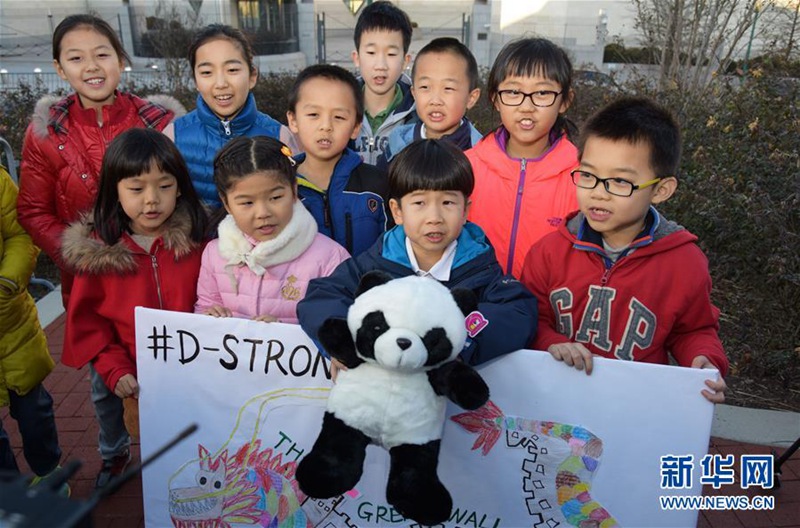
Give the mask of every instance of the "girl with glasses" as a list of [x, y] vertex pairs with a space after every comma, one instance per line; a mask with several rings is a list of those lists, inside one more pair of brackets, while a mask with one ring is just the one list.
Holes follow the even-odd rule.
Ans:
[[469, 219], [482, 227], [495, 248], [499, 261], [505, 272], [519, 277], [524, 259], [530, 247], [543, 236], [559, 227], [567, 213], [577, 209], [575, 193], [570, 174], [578, 165], [576, 148], [567, 135], [573, 128], [564, 115], [573, 100], [571, 63], [565, 51], [548, 40], [539, 38], [526, 38], [511, 42], [502, 49], [491, 69], [487, 84], [487, 97], [500, 115], [501, 125], [466, 153], [473, 167], [476, 179]]

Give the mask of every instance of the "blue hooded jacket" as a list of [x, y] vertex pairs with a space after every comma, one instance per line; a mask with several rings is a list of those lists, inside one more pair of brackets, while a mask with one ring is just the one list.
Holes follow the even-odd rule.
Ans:
[[[449, 288], [464, 288], [472, 290], [478, 298], [480, 312], [489, 323], [460, 353], [466, 364], [477, 365], [516, 350], [528, 347], [535, 337], [538, 315], [536, 298], [516, 278], [503, 274], [492, 247], [480, 227], [472, 223], [466, 223], [459, 236], [449, 281], [442, 283]], [[318, 345], [317, 332], [327, 318], [346, 318], [349, 307], [353, 304], [359, 281], [368, 271], [381, 270], [396, 278], [414, 275], [406, 248], [406, 236], [402, 226], [397, 226], [385, 233], [367, 252], [341, 263], [330, 276], [311, 280], [305, 297], [297, 306], [298, 318], [303, 329]]]
[[[388, 175], [371, 165], [365, 164], [357, 153], [346, 148], [341, 157], [335, 166], [327, 190], [320, 189], [298, 173], [298, 193], [302, 202], [311, 213], [317, 223], [320, 232], [342, 245], [351, 255], [355, 256], [365, 251], [390, 227], [394, 225], [392, 218], [388, 211]], [[299, 166], [305, 159], [305, 154], [299, 154], [295, 158]]]
[[252, 137], [262, 135], [280, 140], [281, 123], [269, 116], [257, 110], [255, 99], [251, 92], [240, 112], [230, 121], [222, 120], [212, 112], [199, 94], [197, 98], [197, 106], [195, 110], [174, 121], [174, 136], [176, 145], [186, 161], [192, 181], [199, 195], [204, 202], [216, 209], [222, 206], [213, 178], [213, 160], [216, 154], [230, 139], [240, 136]]

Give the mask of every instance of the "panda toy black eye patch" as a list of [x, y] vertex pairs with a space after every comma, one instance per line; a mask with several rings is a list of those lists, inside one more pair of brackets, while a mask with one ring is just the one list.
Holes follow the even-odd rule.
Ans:
[[425, 335], [422, 340], [428, 351], [428, 358], [425, 365], [430, 366], [436, 365], [449, 358], [453, 348], [453, 346], [444, 329], [439, 326], [428, 331]]
[[360, 354], [364, 357], [374, 358], [374, 344], [378, 337], [389, 330], [389, 326], [382, 311], [375, 311], [366, 315], [362, 321], [361, 325], [356, 334], [356, 346]]

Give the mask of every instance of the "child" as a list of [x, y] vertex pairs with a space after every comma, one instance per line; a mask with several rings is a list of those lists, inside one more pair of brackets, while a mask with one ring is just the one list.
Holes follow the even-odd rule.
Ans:
[[[16, 220], [17, 187], [5, 169], [0, 166], [0, 406], [10, 406], [10, 414], [17, 421], [22, 439], [24, 455], [28, 464], [36, 475], [35, 480], [45, 478], [57, 468], [61, 457], [51, 396], [41, 383], [54, 367], [43, 331], [39, 323], [36, 305], [27, 289], [39, 251]], [[0, 470], [18, 474], [19, 470], [7, 435], [0, 420]], [[68, 495], [70, 487], [64, 486], [63, 493]]]
[[388, 189], [386, 174], [370, 165], [364, 164], [358, 154], [347, 148], [348, 142], [357, 136], [363, 115], [363, 95], [354, 76], [342, 68], [330, 65], [313, 65], [300, 72], [289, 95], [288, 125], [304, 146], [306, 152], [296, 157], [300, 198], [316, 220], [320, 232], [336, 241], [354, 256], [368, 249], [386, 229], [389, 216], [385, 206]]
[[[557, 359], [590, 373], [592, 368], [592, 354], [618, 359], [668, 364], [668, 351], [684, 367], [717, 368], [724, 377], [729, 364], [717, 334], [719, 312], [710, 302], [711, 282], [705, 257], [695, 243], [696, 237], [680, 226], [663, 218], [653, 206], [667, 201], [676, 190], [680, 147], [679, 128], [669, 113], [646, 99], [624, 98], [605, 107], [586, 122], [579, 147], [580, 167], [572, 173], [580, 211], [570, 215], [557, 232], [548, 235], [532, 248], [525, 261], [522, 282], [534, 292], [539, 302], [539, 331], [532, 348], [548, 351]], [[724, 402], [725, 382], [708, 380], [703, 395], [711, 402]]]
[[463, 150], [469, 149], [484, 137], [465, 116], [466, 112], [475, 105], [480, 95], [478, 66], [474, 56], [468, 48], [453, 37], [441, 37], [433, 40], [419, 51], [412, 67], [413, 93], [419, 122], [399, 126], [391, 133], [388, 146], [378, 165], [383, 166], [412, 141], [427, 138], [449, 140]]
[[61, 268], [61, 283], [63, 302], [67, 307], [72, 281], [72, 272], [64, 266], [61, 256], [62, 235], [69, 224], [91, 209], [97, 193], [100, 166], [108, 143], [119, 134], [132, 127], [144, 127], [162, 130], [176, 115], [184, 112], [183, 107], [174, 99], [164, 96], [157, 96], [161, 105], [148, 101], [118, 90], [124, 62], [130, 61], [115, 31], [103, 20], [93, 15], [69, 15], [56, 28], [53, 35], [53, 62], [58, 75], [69, 83], [74, 93], [62, 99], [46, 96], [37, 103], [33, 119], [26, 132], [23, 148], [18, 206], [19, 223], [31, 236], [35, 244], [44, 250]]
[[221, 203], [214, 184], [212, 162], [217, 151], [228, 141], [234, 137], [263, 135], [280, 139], [296, 148], [288, 129], [270, 116], [257, 110], [255, 99], [251, 92], [258, 78], [258, 72], [254, 64], [253, 51], [247, 39], [240, 30], [222, 24], [212, 24], [198, 31], [190, 45], [189, 60], [198, 92], [196, 109], [175, 121], [174, 126], [166, 129], [165, 134], [174, 139], [188, 166], [192, 180], [201, 198], [214, 209], [221, 208]]
[[174, 144], [162, 133], [145, 129], [132, 129], [118, 136], [109, 146], [103, 161], [98, 196], [93, 215], [71, 225], [64, 235], [63, 260], [77, 272], [67, 314], [62, 360], [65, 365], [77, 368], [89, 364], [92, 375], [93, 401], [100, 428], [99, 441], [103, 464], [95, 484], [99, 488], [104, 487], [112, 477], [121, 473], [129, 461], [129, 437], [123, 424], [122, 398], [137, 398], [139, 390], [136, 373], [134, 310], [137, 306], [191, 313], [194, 305], [206, 224], [206, 217], [181, 156]]
[[269, 322], [297, 323], [296, 304], [305, 294], [309, 280], [328, 275], [349, 256], [340, 245], [319, 233], [314, 219], [297, 198], [297, 185], [294, 164], [290, 150], [277, 140], [261, 136], [252, 138], [240, 137], [231, 141], [218, 153], [214, 161], [214, 178], [224, 207], [228, 214], [218, 227], [219, 239], [210, 242], [203, 253], [195, 312], [221, 317], [240, 317]]
[[473, 174], [468, 161], [460, 149], [450, 142], [428, 139], [413, 143], [401, 152], [392, 163], [389, 175], [391, 211], [397, 224], [372, 246], [370, 250], [341, 264], [330, 277], [312, 280], [305, 298], [298, 305], [298, 317], [303, 328], [314, 340], [324, 320], [330, 317], [346, 317], [360, 278], [370, 270], [382, 270], [395, 277], [417, 275], [433, 277], [449, 288], [461, 287], [473, 290], [479, 301], [479, 310], [486, 324], [461, 353], [462, 359], [472, 366], [527, 346], [535, 333], [536, 299], [518, 281], [502, 273], [491, 246], [478, 226], [466, 221], [470, 195], [474, 184]]
[[414, 100], [410, 87], [410, 81], [403, 73], [410, 60], [409, 50], [412, 33], [411, 21], [405, 12], [388, 1], [378, 0], [365, 7], [358, 18], [354, 32], [355, 49], [352, 53], [353, 63], [360, 72], [360, 81], [363, 87], [365, 110], [361, 130], [355, 142], [355, 148], [366, 163], [375, 165], [385, 150], [391, 133], [395, 128], [415, 119]]
[[467, 153], [476, 176], [476, 187], [469, 219], [482, 226], [497, 252], [499, 262], [505, 271], [519, 278], [525, 256], [532, 245], [544, 235], [556, 229], [563, 221], [564, 216], [577, 208], [569, 172], [577, 166], [577, 151], [566, 135], [568, 124], [563, 115], [569, 107], [573, 98], [571, 86], [572, 66], [566, 52], [548, 40], [536, 38], [527, 38], [508, 43], [500, 52], [490, 71], [487, 86], [488, 98], [500, 115], [502, 124]]

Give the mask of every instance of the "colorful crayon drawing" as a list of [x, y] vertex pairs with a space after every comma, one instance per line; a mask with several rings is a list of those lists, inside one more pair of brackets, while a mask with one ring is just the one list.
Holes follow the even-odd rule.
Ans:
[[[256, 396], [245, 403], [239, 411], [236, 422], [227, 442], [213, 455], [203, 444], [198, 445], [198, 458], [186, 462], [169, 479], [169, 514], [175, 528], [231, 528], [235, 526], [257, 526], [273, 528], [311, 528], [317, 526], [336, 528], [354, 528], [355, 524], [339, 509], [349, 500], [358, 496], [358, 492], [354, 490], [345, 495], [328, 500], [313, 499], [305, 496], [294, 479], [297, 462], [284, 460], [283, 454], [262, 446], [260, 436], [269, 412], [286, 405], [307, 405], [315, 400], [322, 406], [327, 398], [328, 389], [284, 389]], [[249, 438], [230, 456], [237, 430], [252, 425], [242, 423], [246, 408], [256, 404], [258, 408], [252, 430], [247, 429]], [[187, 487], [187, 473], [194, 472], [194, 485]]]
[[[468, 431], [478, 435], [472, 447], [473, 451], [480, 449], [484, 456], [490, 452], [501, 436], [505, 433], [508, 447], [528, 448], [538, 440], [540, 435], [565, 441], [571, 453], [558, 465], [555, 481], [557, 500], [562, 514], [569, 524], [583, 528], [608, 528], [620, 525], [607, 510], [591, 497], [591, 480], [599, 465], [603, 449], [602, 440], [583, 427], [551, 422], [539, 421], [504, 415], [494, 402], [490, 401], [480, 409], [455, 415], [451, 419]], [[523, 461], [523, 490], [528, 494], [528, 509], [530, 514], [537, 517], [539, 522], [544, 521], [542, 514], [535, 511], [549, 508], [546, 499], [537, 499], [536, 493], [544, 488], [542, 482], [534, 477], [534, 473], [543, 473], [534, 459]]]

